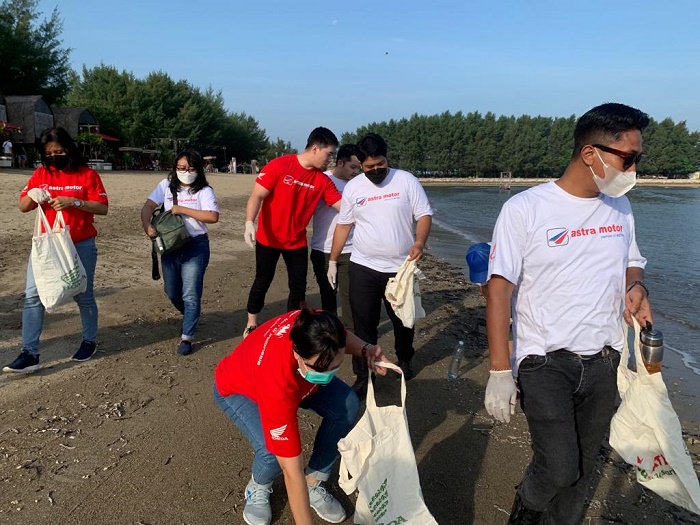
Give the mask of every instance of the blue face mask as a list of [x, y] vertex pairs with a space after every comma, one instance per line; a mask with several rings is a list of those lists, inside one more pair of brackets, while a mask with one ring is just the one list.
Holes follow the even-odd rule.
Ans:
[[306, 381], [313, 384], [324, 385], [328, 385], [338, 372], [339, 368], [335, 368], [324, 372], [320, 372], [313, 370], [307, 368], [306, 373], [302, 372], [301, 368], [297, 368], [299, 373]]

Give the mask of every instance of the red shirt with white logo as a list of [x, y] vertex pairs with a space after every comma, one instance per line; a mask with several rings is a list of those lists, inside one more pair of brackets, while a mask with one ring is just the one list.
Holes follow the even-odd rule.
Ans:
[[263, 245], [278, 249], [297, 249], [307, 245], [306, 230], [318, 203], [323, 199], [329, 207], [341, 200], [341, 195], [328, 177], [321, 171], [315, 168], [307, 169], [301, 165], [296, 155], [291, 154], [276, 158], [269, 162], [256, 178], [256, 182], [271, 192], [263, 201], [259, 217], [256, 238]]
[[[96, 201], [108, 206], [108, 200], [105, 188], [98, 173], [93, 169], [82, 166], [77, 168], [73, 171], [67, 172], [56, 170], [49, 171], [41, 165], [32, 175], [20, 194], [20, 199], [26, 196], [28, 191], [33, 188], [42, 188], [48, 191], [51, 197], [67, 196], [86, 201]], [[94, 226], [94, 214], [77, 207], [70, 207], [63, 210], [64, 219], [69, 228], [71, 239], [75, 243], [97, 236], [97, 231]], [[57, 212], [45, 201], [41, 205], [47, 217], [49, 224], [53, 225]]]
[[301, 402], [318, 389], [318, 385], [314, 385], [302, 378], [298, 371], [298, 363], [293, 354], [293, 345], [289, 336], [292, 327], [300, 312], [296, 310], [274, 318], [260, 326], [244, 339], [231, 354], [220, 361], [215, 370], [215, 381], [218, 392], [223, 396], [235, 394], [243, 395], [258, 404], [267, 451], [279, 457], [295, 457], [301, 454], [302, 449], [297, 417], [298, 408]]

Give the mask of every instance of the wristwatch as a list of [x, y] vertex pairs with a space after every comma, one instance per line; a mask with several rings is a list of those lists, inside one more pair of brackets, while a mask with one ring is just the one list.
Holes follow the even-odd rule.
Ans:
[[84, 205], [84, 201], [79, 199], [75, 199], [73, 205], [78, 208], [82, 208]]

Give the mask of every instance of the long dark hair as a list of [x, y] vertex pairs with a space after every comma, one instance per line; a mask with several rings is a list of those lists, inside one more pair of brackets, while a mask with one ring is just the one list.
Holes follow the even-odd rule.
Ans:
[[204, 172], [204, 164], [201, 155], [196, 151], [192, 149], [188, 149], [179, 153], [176, 157], [171, 171], [168, 176], [169, 182], [169, 187], [172, 194], [175, 195], [182, 185], [177, 176], [176, 171], [176, 167], [179, 160], [183, 158], [187, 160], [190, 167], [194, 167], [197, 171], [197, 176], [194, 182], [188, 187], [189, 193], [194, 194], [209, 185]]
[[69, 165], [71, 168], [75, 168], [86, 165], [85, 161], [79, 151], [78, 147], [71, 137], [67, 130], [61, 127], [45, 129], [41, 134], [39, 140], [40, 147], [39, 148], [42, 165], [49, 170], [45, 148], [48, 143], [57, 143], [64, 149], [68, 156], [70, 162]]
[[295, 347], [295, 351], [305, 360], [317, 355], [318, 357], [312, 368], [320, 372], [326, 371], [333, 361], [341, 348], [346, 347], [346, 336], [345, 329], [341, 321], [332, 313], [324, 311], [315, 311], [307, 307], [301, 310], [290, 332], [290, 337]]

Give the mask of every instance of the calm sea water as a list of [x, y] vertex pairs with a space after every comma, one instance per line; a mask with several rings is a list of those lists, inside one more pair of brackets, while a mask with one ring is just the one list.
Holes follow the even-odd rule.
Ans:
[[[650, 290], [655, 326], [664, 333], [665, 347], [681, 355], [685, 366], [700, 376], [700, 309], [698, 305], [698, 294], [700, 290], [700, 188], [658, 188], [638, 187], [628, 193], [635, 217], [637, 240], [640, 250], [648, 261], [645, 273], [645, 281]], [[503, 203], [510, 197], [528, 188], [514, 188], [509, 191], [502, 191], [497, 188], [455, 187], [425, 187], [434, 209], [434, 227], [428, 242], [433, 253], [466, 271], [465, 252], [472, 243], [490, 241], [497, 216]]]

